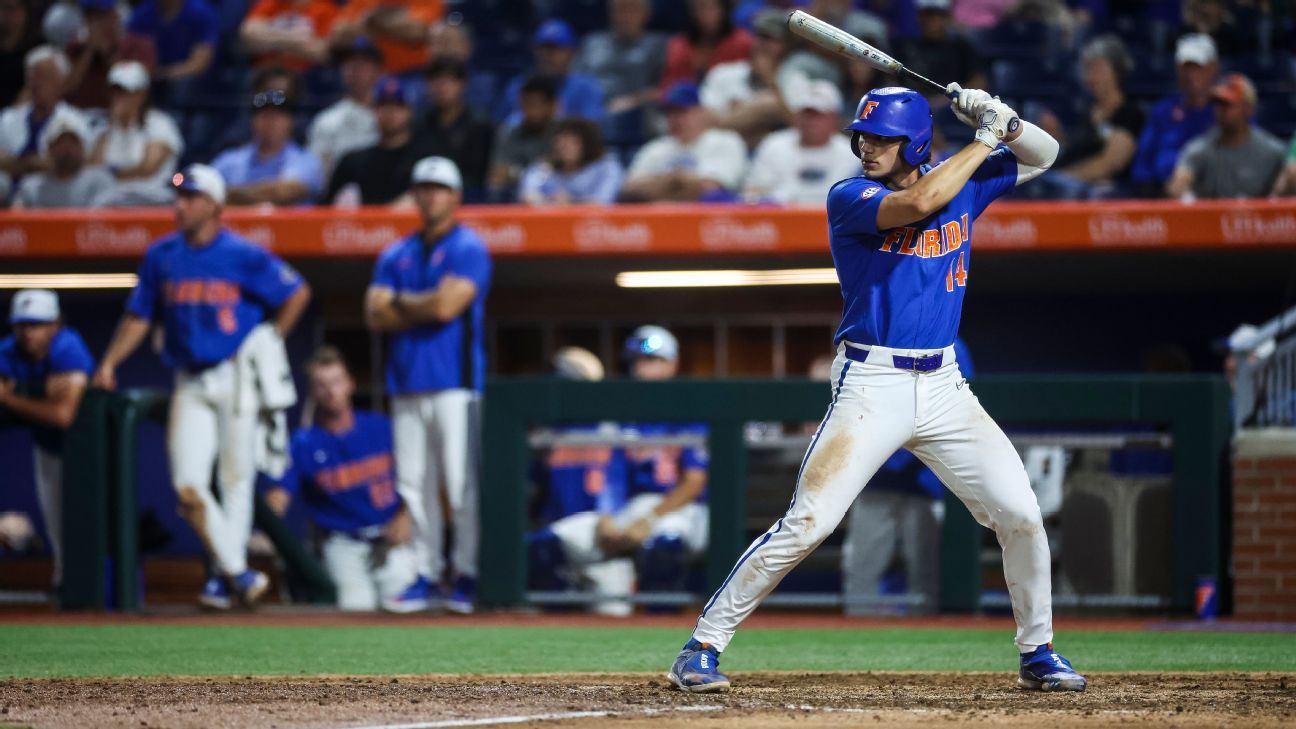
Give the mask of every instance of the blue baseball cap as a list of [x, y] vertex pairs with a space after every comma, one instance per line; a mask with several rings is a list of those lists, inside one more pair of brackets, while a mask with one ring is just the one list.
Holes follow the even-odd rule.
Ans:
[[690, 81], [679, 81], [669, 87], [661, 97], [661, 107], [682, 109], [695, 107], [699, 105], [699, 90], [697, 85]]
[[567, 23], [559, 19], [550, 19], [541, 24], [534, 37], [533, 42], [535, 46], [552, 45], [567, 48], [575, 47], [576, 37], [574, 31]]
[[411, 102], [407, 91], [399, 76], [389, 75], [379, 79], [375, 85], [373, 93], [373, 104], [395, 103], [410, 106]]

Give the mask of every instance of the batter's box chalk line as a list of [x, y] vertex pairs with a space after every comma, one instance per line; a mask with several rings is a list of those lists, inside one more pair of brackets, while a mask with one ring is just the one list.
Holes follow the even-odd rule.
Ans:
[[684, 706], [665, 709], [647, 709], [636, 711], [615, 711], [611, 710], [550, 713], [527, 715], [514, 715], [465, 719], [453, 719], [423, 722], [378, 725], [359, 727], [348, 727], [344, 729], [445, 729], [461, 727], [488, 726], [495, 725], [591, 718], [646, 716], [680, 712], [700, 712], [723, 711], [726, 707], [706, 705]]

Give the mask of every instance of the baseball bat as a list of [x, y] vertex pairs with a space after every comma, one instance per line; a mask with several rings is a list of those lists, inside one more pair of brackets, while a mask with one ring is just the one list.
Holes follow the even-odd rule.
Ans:
[[845, 31], [801, 10], [794, 10], [787, 18], [787, 26], [791, 32], [806, 39], [819, 46], [849, 58], [858, 59], [883, 72], [907, 76], [926, 84], [944, 95], [946, 87], [907, 68], [900, 62], [883, 52], [851, 35]]

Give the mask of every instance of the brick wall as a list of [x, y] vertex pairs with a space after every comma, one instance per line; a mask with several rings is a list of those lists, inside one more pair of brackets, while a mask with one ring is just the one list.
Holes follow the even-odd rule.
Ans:
[[1261, 429], [1239, 433], [1235, 443], [1233, 470], [1233, 533], [1232, 560], [1234, 583], [1234, 615], [1239, 618], [1262, 620], [1296, 620], [1296, 429]]

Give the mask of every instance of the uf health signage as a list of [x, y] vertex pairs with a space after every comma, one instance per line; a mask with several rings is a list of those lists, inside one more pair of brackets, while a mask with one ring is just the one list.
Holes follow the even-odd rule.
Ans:
[[[711, 205], [628, 205], [604, 207], [580, 206], [541, 208], [488, 206], [463, 208], [460, 219], [480, 233], [495, 255], [524, 257], [767, 254], [822, 254], [827, 252], [827, 224], [823, 210]], [[1215, 201], [1186, 204], [1172, 201], [996, 203], [972, 227], [972, 246], [987, 251], [1150, 249], [1228, 249], [1262, 247], [1296, 247], [1296, 199], [1267, 201]], [[146, 210], [0, 211], [0, 258], [135, 258], [173, 225], [169, 209]], [[372, 257], [389, 243], [418, 226], [413, 211], [376, 208], [343, 211], [328, 209], [243, 210], [231, 208], [224, 213], [227, 226], [283, 255], [294, 257]]]

